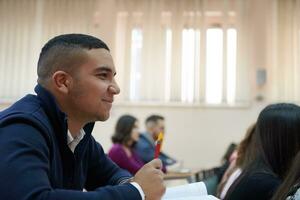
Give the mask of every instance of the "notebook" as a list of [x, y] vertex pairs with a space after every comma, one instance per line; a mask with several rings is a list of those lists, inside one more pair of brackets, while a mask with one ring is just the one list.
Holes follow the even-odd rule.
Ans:
[[217, 200], [217, 198], [213, 196], [207, 194], [207, 190], [205, 184], [202, 182], [198, 182], [194, 183], [173, 187], [167, 188], [166, 192], [162, 199], [163, 200]]

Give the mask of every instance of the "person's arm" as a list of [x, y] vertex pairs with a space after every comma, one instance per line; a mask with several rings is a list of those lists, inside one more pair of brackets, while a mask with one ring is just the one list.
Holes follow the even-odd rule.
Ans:
[[173, 158], [166, 154], [162, 152], [161, 152], [159, 156], [159, 157], [162, 161], [164, 166], [167, 166], [175, 164], [177, 161]]
[[92, 152], [89, 161], [88, 160], [89, 166], [87, 175], [87, 179], [85, 187], [88, 191], [94, 190], [99, 187], [106, 185], [117, 185], [132, 177], [132, 175], [125, 170], [123, 170], [118, 166], [104, 153], [103, 149], [100, 144], [95, 141], [93, 137], [92, 140], [89, 144]]
[[166, 189], [164, 185], [163, 180], [164, 175], [162, 171], [161, 172], [162, 167], [162, 163], [160, 159], [155, 159], [145, 164], [135, 175], [133, 179], [133, 181], [139, 184], [143, 191], [145, 195], [146, 199], [156, 200], [160, 200], [165, 192]]
[[[109, 186], [98, 188], [95, 191], [87, 192], [63, 189], [58, 189], [52, 188], [50, 181], [49, 173], [49, 161], [50, 153], [46, 141], [38, 130], [30, 125], [26, 124], [13, 124], [0, 128], [0, 175], [1, 179], [0, 190], [0, 199], [19, 200], [66, 200], [64, 199], [80, 200], [121, 199], [119, 200], [141, 199], [139, 192], [134, 186], [129, 183], [115, 186]], [[115, 170], [114, 168], [111, 173]]]
[[[161, 199], [161, 198], [165, 191], [165, 187], [163, 183], [163, 179], [164, 175], [162, 171], [161, 172], [162, 167], [162, 163], [159, 159], [155, 159], [150, 162], [144, 165], [135, 175], [131, 181], [137, 183], [140, 188], [141, 192], [139, 194], [139, 198], [133, 198], [131, 197], [127, 199], [133, 199], [135, 200], [140, 199], [142, 194], [145, 195], [146, 199], [157, 200]], [[109, 159], [111, 163], [107, 165], [109, 165], [113, 164], [117, 168], [119, 169], [118, 171], [113, 178], [109, 179], [109, 182], [114, 183], [124, 180], [123, 171], [124, 170], [121, 170], [105, 155], [105, 159]], [[96, 182], [98, 176], [96, 171], [96, 173], [93, 177], [97, 177], [95, 178], [90, 177], [88, 181], [95, 180], [91, 182]], [[107, 168], [107, 166], [105, 165], [94, 165], [95, 169], [94, 168], [95, 171], [98, 166], [98, 170], [99, 172], [99, 168]], [[93, 173], [89, 174], [92, 176], [94, 174]], [[114, 198], [119, 200], [121, 198]], [[100, 144], [96, 146], [100, 147]], [[107, 173], [110, 173], [108, 169]], [[91, 172], [93, 171], [92, 169]], [[126, 183], [129, 184], [131, 183]]]

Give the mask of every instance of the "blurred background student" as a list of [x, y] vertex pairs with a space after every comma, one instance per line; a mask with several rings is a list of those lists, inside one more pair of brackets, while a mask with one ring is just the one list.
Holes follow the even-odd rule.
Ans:
[[[164, 117], [159, 115], [151, 115], [145, 120], [146, 131], [140, 135], [139, 139], [135, 147], [135, 149], [138, 154], [142, 160], [146, 163], [150, 161], [154, 158], [155, 146], [155, 142], [157, 139], [160, 132], [164, 133], [165, 135], [165, 126]], [[159, 156], [163, 163], [164, 168], [168, 166], [172, 165], [176, 163], [176, 160], [165, 153], [161, 152]]]
[[258, 152], [255, 156], [254, 160], [247, 164], [241, 175], [238, 178], [230, 187], [224, 199], [229, 200], [254, 200], [252, 199], [261, 200], [271, 199], [277, 188], [285, 177], [292, 162], [300, 148], [300, 110], [299, 106], [292, 104], [274, 104], [266, 107], [260, 114], [258, 118], [255, 131], [253, 134], [253, 140], [255, 140]]
[[213, 168], [202, 170], [199, 173], [199, 177], [200, 175], [202, 181], [205, 183], [207, 190], [208, 194], [212, 195], [216, 195], [217, 193], [217, 189], [220, 184], [221, 181], [223, 176], [225, 176], [226, 172], [228, 169], [236, 159], [237, 155], [237, 144], [233, 143], [230, 143], [226, 150], [224, 155], [223, 156], [221, 161], [221, 165]]
[[139, 136], [139, 129], [138, 120], [134, 116], [128, 115], [124, 115], [119, 118], [115, 127], [115, 131], [112, 138], [113, 145], [109, 151], [108, 155], [116, 164], [122, 168], [127, 170], [133, 175], [145, 164], [138, 156], [133, 148], [138, 140]]
[[[224, 199], [225, 196], [229, 188], [233, 183], [240, 175], [247, 165], [254, 160], [256, 153], [256, 149], [257, 147], [254, 142], [253, 137], [255, 130], [256, 124], [252, 124], [248, 129], [244, 138], [240, 143], [237, 148], [236, 153], [237, 154], [231, 161], [229, 166], [225, 172], [218, 186], [217, 195], [220, 199]], [[233, 156], [235, 153], [234, 151]]]

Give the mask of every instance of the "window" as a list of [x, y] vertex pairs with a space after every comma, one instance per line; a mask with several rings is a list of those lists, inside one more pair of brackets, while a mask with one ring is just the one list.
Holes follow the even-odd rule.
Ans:
[[231, 104], [235, 102], [236, 90], [236, 64], [237, 44], [237, 33], [236, 29], [232, 28], [231, 28], [227, 30], [227, 102]]
[[182, 102], [192, 102], [194, 101], [196, 85], [195, 86], [196, 76], [196, 72], [199, 65], [200, 57], [200, 32], [199, 30], [189, 29], [184, 29], [182, 32], [182, 54], [181, 75], [181, 98]]
[[165, 43], [166, 41], [165, 48], [165, 84], [165, 92], [164, 90], [165, 95], [164, 99], [166, 102], [170, 101], [171, 97], [171, 68], [172, 50], [172, 33], [171, 29], [168, 28], [166, 31], [166, 36]]
[[[181, 58], [180, 83], [180, 101], [190, 103], [197, 102], [201, 99], [199, 90], [205, 91], [203, 99], [207, 104], [234, 103], [235, 101], [236, 77], [236, 64], [237, 42], [237, 33], [236, 29], [232, 28], [227, 29], [225, 35], [222, 28], [208, 28], [206, 31], [206, 39], [205, 43], [200, 45], [200, 30], [198, 29], [187, 28], [182, 30]], [[130, 99], [135, 101], [140, 100], [140, 89], [142, 59], [143, 39], [143, 34], [142, 29], [136, 28], [132, 30], [131, 40], [130, 87]], [[167, 102], [171, 100], [172, 74], [172, 46], [173, 42], [172, 31], [169, 27], [165, 32], [164, 72], [160, 72], [165, 74], [163, 83], [164, 87], [164, 96], [163, 100]], [[205, 82], [204, 86], [200, 87], [200, 77], [204, 78]], [[205, 45], [205, 53], [200, 51], [201, 45]], [[205, 63], [201, 66], [201, 59], [205, 54]], [[205, 76], [201, 76], [201, 72], [205, 72]], [[200, 68], [205, 68], [205, 70], [200, 70]]]
[[[236, 65], [237, 31], [233, 28], [227, 29], [227, 37], [225, 40], [223, 29], [219, 28], [211, 28], [207, 30], [206, 51], [206, 102], [212, 104], [218, 104], [224, 101], [231, 104], [235, 102], [236, 76]], [[225, 43], [227, 48], [225, 52], [223, 51]], [[226, 55], [226, 66], [223, 61]], [[224, 77], [226, 77], [226, 82], [224, 82]], [[223, 97], [227, 98], [223, 101]], [[226, 90], [223, 89], [226, 88]]]
[[[178, 102], [191, 104], [195, 103], [216, 104], [234, 104], [236, 100], [236, 86], [237, 32], [234, 26], [234, 20], [235, 14], [229, 13], [226, 18], [223, 11], [213, 12], [188, 11], [183, 13], [183, 23], [179, 26], [173, 24], [174, 14], [169, 12], [164, 12], [151, 23], [147, 17], [145, 23], [141, 23], [142, 18], [132, 19], [128, 18], [129, 29], [131, 34], [130, 56], [125, 63], [130, 69], [130, 77], [128, 77], [130, 84], [128, 93], [130, 101], [172, 102]], [[231, 21], [225, 22], [228, 16]], [[157, 23], [157, 20], [161, 20], [161, 24]]]
[[222, 29], [218, 28], [211, 28], [206, 31], [206, 38], [207, 36], [206, 44], [206, 94], [205, 98], [207, 103], [217, 104], [222, 102], [223, 72], [223, 33]]
[[131, 39], [131, 61], [130, 80], [130, 100], [134, 101], [139, 100], [140, 84], [141, 75], [142, 55], [142, 50], [143, 38], [142, 31], [140, 28], [136, 28], [132, 30]]

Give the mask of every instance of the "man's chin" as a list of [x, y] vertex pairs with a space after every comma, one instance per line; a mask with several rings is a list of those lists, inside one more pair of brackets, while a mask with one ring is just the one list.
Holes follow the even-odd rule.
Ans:
[[96, 121], [105, 121], [109, 119], [110, 115], [109, 113], [105, 115], [98, 116]]

